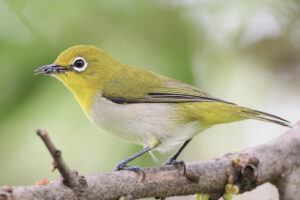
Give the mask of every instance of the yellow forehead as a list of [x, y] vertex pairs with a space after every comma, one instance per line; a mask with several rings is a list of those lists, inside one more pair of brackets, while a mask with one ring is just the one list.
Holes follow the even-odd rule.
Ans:
[[76, 57], [81, 57], [86, 58], [84, 59], [88, 61], [90, 60], [94, 61], [106, 55], [107, 54], [95, 46], [89, 45], [77, 45], [72, 47], [71, 47], [62, 52], [57, 58], [55, 62], [55, 64], [57, 64], [61, 66], [69, 66], [73, 61]]

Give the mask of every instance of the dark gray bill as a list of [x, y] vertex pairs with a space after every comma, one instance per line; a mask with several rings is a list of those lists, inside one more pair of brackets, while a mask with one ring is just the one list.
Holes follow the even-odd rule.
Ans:
[[54, 74], [63, 73], [67, 71], [70, 71], [70, 69], [54, 64], [48, 64], [50, 65], [46, 65], [38, 68], [34, 70], [35, 74], [35, 75], [46, 74]]

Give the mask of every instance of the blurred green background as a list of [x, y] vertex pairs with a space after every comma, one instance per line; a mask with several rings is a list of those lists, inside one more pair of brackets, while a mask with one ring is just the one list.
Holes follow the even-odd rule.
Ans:
[[[300, 2], [296, 0], [281, 1], [277, 0], [230, 1], [210, 0], [151, 0], [125, 0], [77, 1], [0, 0], [0, 135], [0, 185], [32, 185], [43, 177], [51, 180], [59, 177], [58, 172], [50, 173], [52, 159], [41, 141], [35, 134], [35, 129], [40, 128], [46, 129], [58, 148], [62, 150], [64, 158], [72, 169], [77, 169], [80, 174], [91, 174], [111, 171], [119, 161], [139, 150], [140, 146], [126, 143], [98, 129], [88, 121], [72, 94], [58, 81], [49, 76], [34, 76], [33, 70], [40, 66], [52, 63], [60, 52], [75, 44], [94, 44], [124, 63], [142, 67], [194, 85], [220, 98], [248, 107], [275, 114], [294, 122], [300, 119], [300, 98], [299, 94], [300, 74]], [[197, 136], [185, 150], [180, 158], [189, 162], [215, 158], [238, 149], [242, 149], [266, 142], [279, 135], [287, 129], [276, 125], [248, 120], [241, 122], [217, 126], [208, 130]], [[278, 199], [277, 190], [268, 183], [253, 192], [236, 196], [235, 199]], [[159, 163], [155, 163], [148, 154], [131, 163], [143, 166], [159, 166], [169, 155], [159, 155]], [[179, 199], [194, 199], [191, 197], [180, 197]]]

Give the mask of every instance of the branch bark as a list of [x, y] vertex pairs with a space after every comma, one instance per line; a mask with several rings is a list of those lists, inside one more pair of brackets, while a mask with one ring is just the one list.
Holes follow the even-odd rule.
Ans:
[[0, 200], [42, 200], [40, 199], [73, 200], [89, 199], [98, 200], [114, 200], [123, 196], [127, 199], [134, 199], [150, 197], [164, 197], [186, 195], [190, 195], [198, 193], [209, 193], [211, 199], [217, 199], [230, 189], [237, 188], [239, 193], [249, 191], [264, 183], [269, 182], [277, 186], [280, 195], [280, 199], [289, 200], [297, 199], [300, 195], [300, 121], [295, 126], [270, 142], [247, 149], [236, 154], [228, 154], [218, 159], [204, 162], [188, 163], [186, 170], [186, 176], [182, 176], [181, 169], [174, 166], [154, 167], [144, 169], [146, 175], [144, 181], [142, 176], [132, 171], [121, 171], [101, 174], [81, 176], [75, 175], [74, 184], [65, 185], [62, 178], [52, 181], [48, 184], [44, 185], [24, 186], [6, 186], [0, 187]]

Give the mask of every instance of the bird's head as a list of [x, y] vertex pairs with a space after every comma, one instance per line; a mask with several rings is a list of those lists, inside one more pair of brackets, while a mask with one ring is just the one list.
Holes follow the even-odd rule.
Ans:
[[35, 74], [49, 74], [56, 77], [64, 83], [74, 94], [77, 99], [80, 103], [86, 113], [88, 114], [89, 109], [96, 94], [101, 93], [102, 89], [110, 80], [113, 74], [117, 71], [121, 70], [122, 65], [108, 54], [101, 50], [93, 46], [85, 45], [78, 45], [65, 50], [59, 55], [54, 63], [40, 67], [35, 70]]
[[64, 83], [67, 87], [73, 91], [80, 90], [92, 89], [96, 89], [102, 86], [109, 78], [113, 73], [121, 64], [109, 55], [103, 51], [93, 46], [87, 45], [78, 45], [67, 49], [59, 55], [54, 63], [40, 67], [35, 70], [35, 74], [39, 75], [42, 74], [48, 74], [52, 75], [56, 77]]

